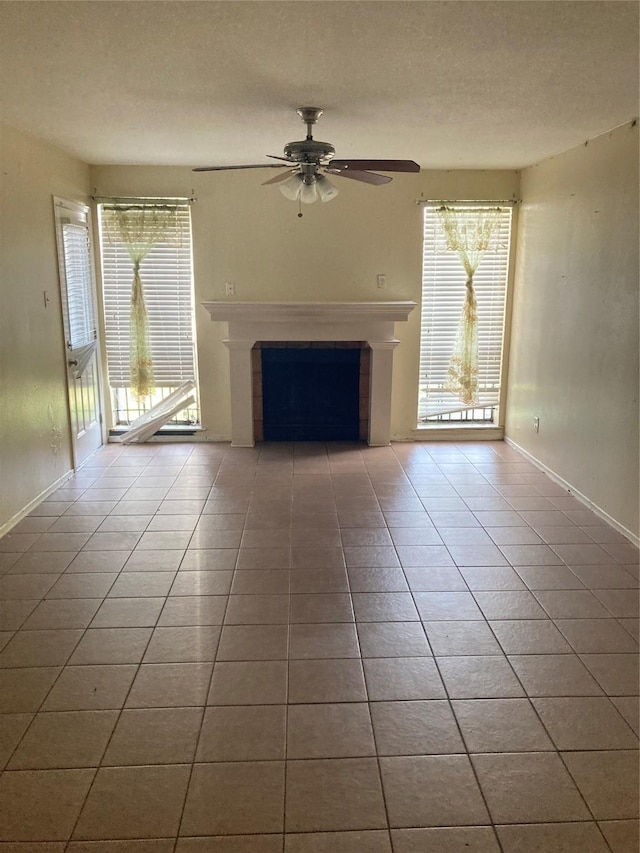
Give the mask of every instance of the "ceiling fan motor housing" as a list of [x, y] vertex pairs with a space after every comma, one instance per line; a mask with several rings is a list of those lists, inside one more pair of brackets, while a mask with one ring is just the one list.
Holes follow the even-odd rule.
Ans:
[[291, 142], [284, 147], [284, 156], [296, 163], [309, 163], [318, 164], [325, 162], [329, 162], [335, 155], [335, 151], [334, 146], [328, 143], [309, 139]]

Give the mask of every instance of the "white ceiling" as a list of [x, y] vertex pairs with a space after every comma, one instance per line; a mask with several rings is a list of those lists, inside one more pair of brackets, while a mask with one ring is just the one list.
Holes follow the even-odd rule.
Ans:
[[635, 117], [638, 111], [638, 3], [614, 0], [524, 0], [496, 2], [481, 0], [289, 0], [198, 0], [70, 2], [0, 1], [1, 105], [4, 122], [49, 140], [91, 164], [223, 165], [267, 162], [266, 153], [281, 155], [285, 142], [305, 137], [295, 107], [308, 104], [326, 109], [314, 135], [335, 145], [338, 158], [414, 158], [424, 168], [520, 168], [570, 148]]

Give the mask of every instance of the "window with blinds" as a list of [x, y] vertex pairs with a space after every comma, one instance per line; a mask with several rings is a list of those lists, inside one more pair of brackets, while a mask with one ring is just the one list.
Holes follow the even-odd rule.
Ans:
[[[156, 392], [140, 404], [130, 392], [130, 325], [133, 263], [125, 245], [113, 235], [117, 230], [108, 218], [114, 216], [115, 204], [104, 203], [99, 206], [102, 273], [102, 287], [108, 381], [111, 388], [116, 424], [125, 424], [163, 399], [186, 380], [196, 380], [195, 334], [192, 265], [190, 208], [187, 201], [180, 201], [162, 240], [155, 243], [140, 265], [140, 274], [147, 313], [151, 355]], [[191, 423], [198, 421], [197, 409], [192, 406], [188, 412], [179, 413], [172, 423]], [[148, 200], [140, 199], [141, 204]]]
[[55, 209], [59, 255], [60, 261], [64, 268], [64, 274], [61, 278], [62, 293], [67, 309], [63, 314], [65, 338], [68, 349], [76, 349], [91, 343], [96, 339], [95, 309], [93, 291], [93, 272], [91, 264], [91, 251], [88, 214], [88, 210], [78, 205], [71, 207], [68, 203], [57, 201]]
[[[446, 389], [450, 359], [454, 350], [459, 321], [465, 299], [467, 275], [457, 252], [447, 248], [443, 225], [435, 205], [425, 205], [422, 282], [422, 301], [418, 425], [433, 421], [458, 422], [493, 422], [499, 402], [509, 260], [512, 207], [500, 207], [497, 223], [488, 248], [473, 278], [477, 304], [478, 367], [478, 403], [471, 408]], [[466, 215], [473, 218], [474, 210], [487, 209], [488, 203], [460, 205]]]

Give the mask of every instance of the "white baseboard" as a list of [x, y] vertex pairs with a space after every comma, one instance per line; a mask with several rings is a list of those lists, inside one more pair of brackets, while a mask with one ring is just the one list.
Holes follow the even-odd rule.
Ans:
[[0, 538], [6, 534], [44, 500], [59, 488], [74, 475], [74, 471], [70, 470], [59, 478], [38, 496], [31, 501], [22, 509], [0, 527]]
[[505, 437], [505, 442], [522, 454], [529, 461], [548, 476], [556, 483], [566, 490], [589, 509], [601, 518], [609, 525], [626, 537], [633, 544], [637, 547], [640, 547], [640, 537], [626, 528], [604, 510], [584, 495], [572, 485], [529, 453], [508, 437]]

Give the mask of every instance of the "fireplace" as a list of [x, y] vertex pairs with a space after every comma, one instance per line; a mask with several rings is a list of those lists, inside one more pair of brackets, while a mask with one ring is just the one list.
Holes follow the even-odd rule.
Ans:
[[[405, 302], [330, 303], [257, 303], [203, 302], [213, 321], [227, 321], [228, 337], [224, 342], [230, 352], [230, 372], [232, 444], [236, 446], [251, 446], [260, 438], [260, 412], [261, 390], [256, 393], [255, 356], [263, 347], [272, 348], [296, 347], [323, 344], [324, 349], [356, 343], [367, 348], [360, 351], [370, 353], [366, 381], [360, 376], [361, 385], [366, 384], [366, 394], [359, 393], [359, 428], [358, 437], [372, 445], [386, 445], [390, 443], [392, 372], [393, 351], [399, 342], [394, 335], [396, 321], [406, 321], [416, 303]], [[363, 418], [361, 409], [364, 405], [367, 409]]]
[[370, 350], [362, 341], [325, 341], [293, 342], [257, 342], [252, 351], [253, 406], [254, 436], [255, 441], [347, 441], [368, 440]]

